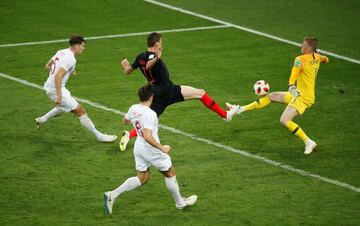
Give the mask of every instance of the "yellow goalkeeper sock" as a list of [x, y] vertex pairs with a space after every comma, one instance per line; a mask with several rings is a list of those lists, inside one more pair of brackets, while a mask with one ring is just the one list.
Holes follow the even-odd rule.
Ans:
[[286, 124], [286, 126], [292, 133], [298, 137], [305, 143], [309, 140], [309, 138], [305, 133], [297, 124], [292, 121], [288, 121]]
[[265, 107], [271, 103], [271, 101], [267, 94], [266, 96], [262, 97], [258, 100], [251, 103], [247, 105], [243, 106], [243, 109], [246, 111], [257, 109], [260, 109]]

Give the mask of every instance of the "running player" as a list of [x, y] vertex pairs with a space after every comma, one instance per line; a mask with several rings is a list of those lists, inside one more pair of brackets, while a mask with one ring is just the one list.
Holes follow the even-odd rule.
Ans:
[[[280, 118], [280, 123], [298, 137], [305, 143], [305, 154], [310, 154], [315, 148], [317, 144], [305, 134], [305, 133], [293, 120], [298, 116], [302, 114], [315, 103], [315, 83], [318, 71], [321, 63], [328, 63], [329, 59], [325, 56], [320, 55], [317, 51], [318, 45], [318, 38], [305, 37], [302, 44], [302, 55], [295, 58], [294, 66], [293, 66], [290, 77], [289, 82], [288, 92], [272, 92], [256, 101], [244, 106], [240, 107], [238, 114], [242, 112], [263, 108], [270, 104], [272, 102], [276, 102], [286, 104], [287, 106]], [[227, 106], [231, 109], [231, 104]]]
[[170, 156], [168, 155], [171, 149], [170, 145], [161, 145], [158, 135], [158, 119], [156, 113], [150, 109], [153, 99], [152, 87], [149, 85], [140, 88], [138, 94], [141, 104], [132, 105], [122, 121], [126, 124], [130, 124], [132, 123], [138, 134], [134, 148], [134, 154], [137, 172], [137, 176], [128, 178], [126, 181], [113, 191], [109, 191], [104, 194], [104, 209], [105, 213], [112, 214], [112, 208], [116, 199], [124, 192], [132, 190], [144, 184], [149, 180], [150, 172], [150, 164], [158, 170], [165, 176], [165, 183], [175, 202], [176, 208], [181, 209], [194, 204], [197, 200], [197, 196], [193, 195], [187, 198], [183, 198], [180, 193], [178, 184], [176, 178], [175, 170], [172, 164]]
[[81, 54], [85, 48], [85, 41], [83, 37], [79, 36], [74, 36], [69, 39], [70, 48], [59, 50], [48, 62], [44, 67], [49, 70], [49, 76], [44, 85], [44, 88], [49, 99], [57, 105], [54, 108], [44, 115], [35, 119], [36, 126], [38, 128], [52, 117], [61, 115], [64, 112], [71, 112], [79, 118], [81, 124], [93, 134], [94, 134], [97, 140], [103, 142], [111, 142], [117, 139], [117, 136], [103, 134], [96, 129], [93, 123], [88, 116], [85, 109], [72, 97], [69, 91], [65, 86], [67, 81], [71, 75], [76, 75], [75, 67], [76, 63], [76, 56]]
[[[228, 123], [236, 113], [240, 106], [234, 106], [231, 110], [227, 111], [221, 108], [204, 90], [182, 85], [174, 85], [170, 79], [169, 72], [165, 64], [161, 58], [163, 49], [162, 44], [162, 39], [160, 33], [151, 33], [147, 38], [147, 44], [148, 48], [147, 51], [139, 54], [131, 66], [127, 59], [124, 59], [121, 63], [125, 74], [128, 75], [132, 73], [135, 69], [139, 68], [148, 81], [152, 86], [152, 90], [154, 94], [154, 99], [150, 108], [156, 112], [158, 117], [163, 113], [167, 106], [179, 102], [186, 100], [199, 99], [206, 107], [215, 112]], [[120, 142], [120, 149], [124, 151], [130, 139], [136, 136], [136, 130], [133, 130], [129, 133], [125, 130]]]

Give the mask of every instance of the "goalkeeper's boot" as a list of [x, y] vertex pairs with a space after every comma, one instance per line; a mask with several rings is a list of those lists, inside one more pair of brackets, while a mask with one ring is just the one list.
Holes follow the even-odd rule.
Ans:
[[317, 145], [313, 140], [309, 139], [306, 143], [305, 145], [305, 149], [304, 153], [307, 154], [311, 154], [315, 149]]

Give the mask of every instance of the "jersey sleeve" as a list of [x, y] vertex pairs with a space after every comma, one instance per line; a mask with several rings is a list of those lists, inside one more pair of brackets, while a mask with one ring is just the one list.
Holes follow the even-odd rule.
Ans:
[[291, 85], [294, 85], [296, 81], [298, 76], [299, 76], [301, 68], [301, 64], [302, 64], [301, 60], [298, 56], [297, 58], [295, 58], [294, 64], [292, 70], [291, 69], [291, 74], [289, 79], [289, 83], [287, 84]]
[[301, 68], [302, 64], [301, 59], [298, 57], [296, 57], [294, 61], [294, 63], [293, 67]]
[[147, 116], [145, 121], [144, 122], [144, 128], [152, 130], [154, 129], [156, 117], [156, 114], [152, 114]]
[[131, 113], [127, 112], [124, 117], [125, 117], [125, 119], [130, 121], [131, 120], [130, 115], [130, 114]]
[[60, 58], [59, 65], [59, 66], [63, 68], [67, 71], [71, 70], [75, 65], [76, 64], [76, 60], [74, 58], [70, 57], [65, 57], [61, 59]]
[[137, 69], [140, 65], [139, 62], [140, 54], [139, 57], [138, 55], [132, 64], [131, 66], [133, 69]]
[[127, 113], [126, 113], [124, 117], [125, 117], [125, 119], [130, 121], [131, 119], [131, 115], [132, 107], [130, 107], [130, 108]]

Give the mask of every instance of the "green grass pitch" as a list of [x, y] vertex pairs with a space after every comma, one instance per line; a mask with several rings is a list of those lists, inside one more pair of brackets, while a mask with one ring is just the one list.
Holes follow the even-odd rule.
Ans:
[[[307, 177], [161, 129], [160, 136], [162, 142], [173, 146], [172, 158], [183, 195], [197, 194], [199, 199], [196, 205], [183, 211], [178, 211], [165, 187], [163, 177], [153, 169], [150, 181], [145, 186], [121, 196], [115, 204], [112, 218], [103, 215], [103, 193], [116, 187], [135, 173], [132, 149], [119, 153], [117, 143], [107, 144], [99, 143], [82, 127], [74, 116], [68, 114], [52, 119], [39, 131], [35, 131], [33, 120], [53, 107], [43, 91], [0, 77], [0, 225], [360, 225], [360, 193], [313, 178]], [[301, 117], [295, 120], [319, 145], [319, 150], [310, 156], [303, 155], [303, 143], [279, 125], [279, 118], [285, 106], [274, 103], [265, 109], [243, 114], [229, 123], [225, 123], [212, 112], [203, 107], [199, 101], [190, 101], [170, 106], [161, 118], [159, 123], [226, 145], [360, 188], [360, 90], [360, 65], [330, 57], [330, 64], [321, 66], [318, 76], [316, 91], [316, 104]], [[273, 91], [285, 91], [293, 60], [300, 52], [300, 48], [232, 28], [215, 29], [173, 33], [165, 33], [163, 58], [175, 83], [203, 88], [222, 105], [226, 102], [246, 104], [256, 99], [251, 87], [256, 80], [264, 79], [269, 82]], [[19, 0], [1, 0], [0, 5], [0, 45], [6, 44], [63, 39], [73, 34], [94, 36], [219, 25], [213, 22], [171, 10], [142, 1], [122, 0], [31, 1]], [[172, 0], [161, 0], [165, 3], [298, 42], [305, 36], [318, 36], [322, 49], [356, 59], [360, 59], [360, 3], [356, 1], [298, 1]], [[145, 50], [145, 35], [109, 39], [89, 40], [84, 54], [79, 57], [77, 65], [78, 75], [70, 79], [67, 86], [74, 96], [87, 99], [124, 112], [137, 101], [136, 90], [146, 82], [139, 71], [127, 78], [121, 73], [119, 61], [125, 57], [132, 61], [138, 52]], [[0, 48], [0, 72], [41, 85], [46, 81], [47, 73], [42, 67], [56, 50], [67, 47], [67, 42], [58, 43]], [[131, 127], [122, 125], [120, 115], [83, 104], [99, 130], [117, 134]]]

